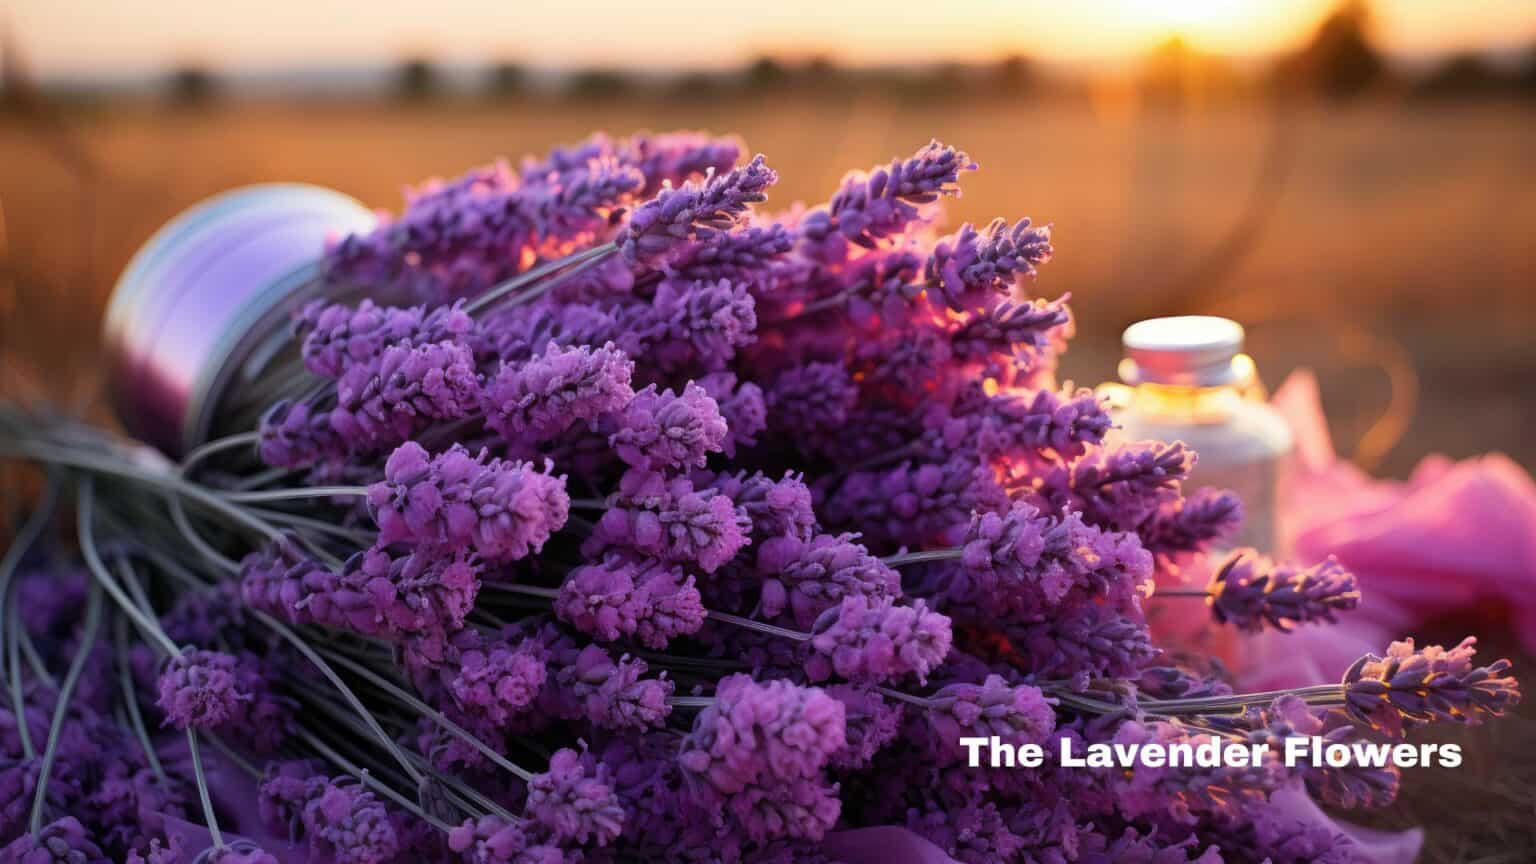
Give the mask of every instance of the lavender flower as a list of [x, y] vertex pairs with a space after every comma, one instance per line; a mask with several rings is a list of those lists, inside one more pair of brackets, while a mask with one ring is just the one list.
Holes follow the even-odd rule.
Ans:
[[[502, 728], [533, 705], [549, 678], [548, 653], [537, 640], [516, 635], [488, 638], [470, 627], [454, 634], [441, 649], [444, 656], [428, 669], [412, 668], [418, 687], [427, 689], [429, 675], [438, 679], [460, 717], [469, 719], [474, 728]], [[407, 668], [413, 667], [416, 653], [408, 652]], [[417, 645], [416, 650], [424, 650], [429, 646]]]
[[1046, 452], [1064, 459], [1075, 459], [1085, 453], [1088, 447], [1100, 443], [1113, 424], [1100, 399], [1091, 390], [1039, 391], [986, 396], [976, 387], [963, 393], [949, 413], [936, 415], [929, 420], [925, 441], [938, 453], [971, 447], [988, 459], [1011, 463], [1026, 462]]
[[646, 305], [633, 307], [624, 324], [643, 343], [646, 362], [667, 373], [691, 370], [719, 371], [735, 357], [738, 350], [754, 341], [758, 324], [755, 299], [749, 291], [747, 282], [727, 280], [685, 282], [666, 279], [657, 285], [654, 297]]
[[673, 683], [664, 676], [646, 679], [647, 664], [642, 660], [625, 655], [616, 661], [603, 649], [595, 645], [588, 645], [583, 649], [573, 665], [562, 671], [562, 679], [567, 679], [575, 697], [582, 702], [585, 715], [598, 727], [615, 730], [634, 729], [641, 730], [662, 725], [672, 709], [667, 701], [673, 691]]
[[1391, 643], [1384, 658], [1369, 654], [1357, 660], [1344, 675], [1346, 707], [1352, 717], [1363, 726], [1399, 737], [1404, 728], [1439, 720], [1476, 725], [1486, 716], [1501, 716], [1506, 708], [1520, 701], [1518, 682], [1506, 674], [1512, 666], [1505, 658], [1483, 667], [1473, 667], [1476, 639], [1469, 636], [1451, 650], [1435, 645], [1416, 650], [1411, 639]]
[[702, 183], [690, 182], [676, 188], [664, 187], [654, 198], [635, 209], [616, 240], [622, 254], [631, 262], [649, 264], [659, 261], [682, 243], [707, 239], [717, 232], [731, 227], [750, 204], [766, 200], [765, 189], [777, 180], [776, 174], [766, 166], [761, 155], [747, 165], [719, 175], [709, 174]]
[[729, 459], [735, 458], [738, 449], [757, 445], [757, 436], [767, 427], [767, 410], [763, 391], [757, 384], [750, 381], [738, 381], [735, 373], [716, 371], [703, 376], [695, 382], [716, 402], [728, 428], [728, 433], [720, 451]]
[[669, 562], [692, 563], [711, 574], [735, 557], [738, 551], [749, 542], [750, 522], [746, 514], [716, 488], [695, 489], [687, 477], [668, 477], [632, 468], [622, 477], [620, 487], [582, 549], [590, 557], [610, 548], [627, 549]]
[[421, 550], [445, 550], [470, 546], [487, 562], [516, 561], [539, 549], [565, 523], [570, 507], [562, 476], [551, 475], [548, 463], [542, 473], [528, 463], [489, 459], [484, 451], [475, 457], [459, 444], [431, 458], [417, 443], [407, 442], [392, 453], [385, 466], [385, 479], [368, 487], [368, 506], [379, 528], [379, 544], [408, 541]]
[[394, 859], [398, 846], [394, 828], [384, 808], [371, 791], [358, 784], [333, 782], [320, 778], [312, 778], [301, 818], [312, 854], [323, 860], [334, 861], [340, 864], [386, 864]]
[[853, 534], [832, 535], [822, 534], [807, 541], [793, 536], [774, 537], [765, 541], [758, 551], [758, 568], [762, 575], [761, 610], [765, 617], [774, 618], [787, 612], [791, 621], [801, 629], [809, 628], [824, 611], [839, 604], [846, 597], [859, 596], [873, 601], [898, 597], [901, 591], [900, 579], [896, 572], [871, 555]]
[[500, 816], [489, 815], [469, 820], [448, 832], [448, 847], [461, 855], [467, 864], [564, 864], [565, 857], [558, 848], [536, 842], [531, 838], [527, 821], [508, 822]]
[[776, 432], [789, 436], [791, 440], [811, 443], [838, 434], [845, 426], [858, 398], [858, 389], [843, 364], [815, 362], [785, 370], [776, 378], [767, 395], [770, 422]]
[[282, 400], [275, 403], [261, 418], [258, 428], [259, 437], [258, 455], [265, 464], [276, 467], [293, 468], [304, 467], [329, 458], [337, 458], [345, 455], [347, 447], [332, 427], [329, 412], [315, 411], [304, 403]]
[[1261, 631], [1266, 624], [1284, 632], [1299, 624], [1317, 621], [1334, 621], [1337, 612], [1353, 610], [1359, 605], [1360, 596], [1354, 576], [1332, 557], [1310, 568], [1278, 565], [1251, 549], [1232, 552], [1213, 575], [1208, 590], [1213, 616], [1220, 622], [1229, 622], [1240, 629], [1251, 632]]
[[[1165, 814], [1176, 823], [1194, 824], [1201, 814], [1232, 814], [1239, 802], [1260, 803], [1286, 779], [1274, 754], [1258, 766], [1217, 765], [1213, 767], [1181, 767], [1153, 766], [1140, 762], [1112, 781], [1118, 808], [1129, 818], [1143, 817], [1153, 813]], [[1121, 745], [1170, 744], [1186, 742], [1196, 745], [1209, 740], [1210, 736], [1188, 733], [1172, 723], [1126, 720], [1115, 729], [1110, 742]]]
[[309, 371], [327, 378], [339, 379], [351, 368], [372, 363], [391, 345], [424, 344], [464, 340], [473, 330], [473, 322], [458, 303], [429, 309], [425, 307], [380, 307], [365, 298], [355, 307], [344, 304], [315, 301], [307, 305], [295, 319], [295, 329], [302, 338], [302, 356]]
[[728, 430], [717, 403], [698, 385], [690, 382], [679, 396], [669, 389], [658, 392], [654, 385], [638, 392], [619, 417], [619, 429], [609, 439], [619, 457], [634, 467], [657, 471], [679, 470], [691, 467], [703, 467], [708, 454], [722, 450]]
[[783, 779], [817, 776], [828, 758], [844, 746], [845, 716], [842, 704], [818, 688], [799, 687], [783, 680], [759, 682], [740, 674], [722, 677], [716, 686], [714, 702], [696, 717], [691, 732], [683, 743], [680, 761], [692, 782], [704, 784], [726, 794], [736, 792], [767, 776]]
[[772, 480], [760, 471], [748, 476], [744, 471], [733, 474], [719, 473], [709, 480], [708, 485], [733, 502], [751, 523], [750, 539], [756, 543], [779, 537], [811, 540], [817, 523], [812, 502], [812, 494], [801, 475], [788, 472], [779, 480]]
[[222, 652], [193, 649], [171, 658], [160, 678], [158, 704], [166, 714], [167, 722], [180, 729], [217, 727], [240, 711], [239, 703], [251, 700], [254, 694], [242, 688], [236, 672], [236, 658]]
[[577, 422], [588, 421], [622, 408], [634, 395], [630, 385], [634, 364], [610, 342], [597, 349], [585, 347], [563, 348], [551, 341], [541, 356], [525, 363], [503, 364], [499, 373], [486, 386], [482, 401], [488, 425], [510, 441], [542, 442], [555, 437]]
[[905, 463], [891, 470], [851, 472], [827, 498], [824, 516], [831, 524], [857, 527], [871, 543], [891, 542], [901, 539], [947, 545], [960, 538], [974, 511], [995, 511], [1006, 505], [1007, 498], [989, 467], [981, 464], [972, 454], [956, 453], [942, 463]]
[[1032, 368], [1038, 363], [1037, 358], [1049, 348], [1061, 329], [1070, 323], [1071, 317], [1065, 305], [1067, 296], [1055, 301], [1038, 300], [1033, 303], [1001, 303], [987, 310], [973, 313], [951, 334], [951, 352], [956, 361], [986, 363], [986, 371], [995, 376], [1001, 376], [1012, 370], [1008, 367]]
[[604, 782], [604, 773], [600, 768], [592, 769], [583, 764], [582, 754], [568, 748], [559, 750], [551, 757], [549, 770], [529, 780], [525, 816], [549, 830], [556, 841], [573, 841], [583, 844], [591, 842], [598, 846], [606, 845], [620, 834], [625, 814], [610, 786]]
[[960, 683], [945, 686], [927, 700], [927, 721], [932, 734], [932, 744], [946, 759], [956, 759], [963, 752], [958, 741], [962, 737], [997, 737], [1014, 745], [1047, 743], [1056, 727], [1055, 700], [1046, 697], [1038, 688], [1025, 684], [1011, 685], [1000, 676], [988, 675], [982, 684]]
[[1008, 297], [1017, 284], [1035, 275], [1036, 267], [1049, 261], [1053, 252], [1050, 242], [1051, 227], [1032, 227], [1030, 219], [1021, 219], [1010, 229], [1005, 219], [999, 218], [990, 223], [982, 234], [968, 224], [963, 225], [958, 233], [939, 242], [927, 262], [925, 274], [929, 285], [935, 288], [948, 306], [957, 311], [998, 296]]
[[876, 241], [901, 232], [920, 217], [917, 206], [935, 201], [941, 195], [957, 194], [956, 185], [960, 171], [976, 168], [965, 154], [934, 140], [906, 160], [893, 160], [889, 167], [876, 169], [869, 173], [856, 172], [848, 176], [825, 210], [812, 212], [801, 222], [801, 232], [812, 244], [819, 244], [835, 232], [848, 242], [874, 249]]
[[0, 861], [18, 864], [50, 864], [54, 862], [66, 862], [72, 864], [107, 864], [110, 860], [92, 840], [79, 820], [72, 816], [66, 816], [44, 825], [38, 833], [25, 832], [0, 850]]
[[1176, 553], [1198, 551], [1211, 542], [1234, 534], [1242, 523], [1243, 513], [1241, 501], [1233, 491], [1203, 487], [1175, 501], [1162, 505], [1154, 516], [1138, 530], [1149, 550], [1165, 555]]
[[351, 366], [337, 383], [337, 407], [328, 415], [333, 430], [354, 449], [389, 446], [406, 439], [426, 421], [458, 419], [469, 415], [480, 403], [480, 385], [471, 350], [463, 343], [447, 341], [416, 346], [395, 344], [384, 350], [376, 364]]
[[1104, 450], [1078, 461], [1068, 470], [1058, 470], [1045, 479], [1046, 495], [1061, 508], [1078, 510], [1089, 523], [1118, 530], [1134, 530], [1158, 511], [1159, 507], [1175, 499], [1181, 482], [1194, 467], [1197, 457], [1180, 442], [1169, 444], [1147, 441]]
[[793, 248], [793, 239], [785, 226], [774, 222], [766, 226], [751, 226], [734, 231], [718, 232], [699, 242], [682, 248], [676, 257], [665, 265], [665, 271], [672, 278], [684, 281], [726, 282], [762, 285], [767, 269]]
[[[194, 860], [193, 864], [279, 864], [278, 859], [248, 840], [240, 839], [221, 847], [211, 849]], [[166, 864], [176, 864], [179, 859]]]
[[654, 194], [666, 184], [677, 185], [697, 176], [709, 176], [713, 173], [730, 171], [740, 157], [742, 150], [741, 142], [733, 138], [714, 137], [702, 132], [679, 131], [659, 134], [644, 133], [633, 136], [619, 154], [621, 158], [637, 167], [646, 176], [647, 184], [643, 194]]
[[813, 652], [806, 661], [806, 673], [814, 680], [824, 680], [834, 675], [853, 682], [881, 681], [912, 674], [921, 682], [948, 654], [952, 642], [951, 621], [944, 615], [931, 611], [923, 600], [914, 600], [911, 605], [896, 605], [891, 598], [873, 599], [858, 595], [844, 597], [840, 604], [826, 610], [814, 623], [809, 644]]
[[584, 565], [573, 570], [562, 584], [554, 609], [561, 618], [580, 630], [605, 641], [612, 641], [624, 636], [632, 637], [649, 647], [663, 650], [671, 639], [696, 632], [703, 624], [705, 611], [693, 577], [678, 568], [650, 559], [633, 559], [611, 554], [599, 563]]

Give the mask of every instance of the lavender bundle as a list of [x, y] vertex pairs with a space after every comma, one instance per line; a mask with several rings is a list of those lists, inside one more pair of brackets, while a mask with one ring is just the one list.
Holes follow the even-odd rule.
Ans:
[[[1302, 787], [1334, 807], [1381, 806], [1396, 794], [1397, 770], [1284, 766], [1076, 769], [1050, 758], [1029, 770], [970, 767], [963, 737], [1014, 745], [1260, 742], [1313, 734], [1340, 743], [1398, 738], [1424, 722], [1478, 723], [1519, 699], [1506, 661], [1476, 667], [1471, 639], [1450, 650], [1397, 643], [1332, 684], [1247, 695], [1156, 645], [1143, 615], [1157, 575], [1230, 533], [1242, 512], [1230, 492], [1183, 489], [1196, 455], [1177, 442], [1105, 446], [1111, 420], [1091, 393], [1054, 380], [1073, 322], [1065, 300], [1031, 297], [1036, 272], [1053, 254], [1050, 228], [1022, 220], [940, 234], [937, 209], [975, 163], [938, 141], [884, 167], [848, 175], [826, 205], [775, 215], [759, 209], [776, 175], [733, 142], [682, 132], [617, 141], [600, 136], [514, 169], [503, 164], [417, 190], [400, 216], [327, 252], [324, 278], [369, 296], [415, 296], [417, 305], [312, 304], [294, 322], [306, 373], [273, 389], [306, 394], [271, 405], [256, 430], [205, 444], [178, 464], [66, 420], [5, 409], [3, 455], [48, 465], [47, 494], [0, 564], [6, 708], [0, 709], [0, 861], [392, 862], [837, 861], [820, 842], [838, 828], [901, 825], [961, 862], [1350, 860], [1350, 841], [1269, 806], [1272, 791]], [[1239, 550], [1202, 591], [1216, 625], [1250, 631], [1327, 623], [1359, 602], [1353, 578], [1333, 561], [1300, 570]], [[53, 556], [42, 538], [72, 496], [81, 566]], [[256, 807], [230, 810], [243, 788]]]

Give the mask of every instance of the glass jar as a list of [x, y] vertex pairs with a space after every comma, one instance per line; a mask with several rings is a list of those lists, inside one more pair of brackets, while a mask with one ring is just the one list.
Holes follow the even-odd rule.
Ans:
[[1236, 321], [1211, 316], [1179, 316], [1144, 320], [1128, 327], [1122, 337], [1124, 356], [1118, 369], [1123, 385], [1105, 387], [1117, 426], [1109, 438], [1122, 441], [1152, 440], [1182, 441], [1198, 454], [1197, 463], [1184, 489], [1212, 486], [1236, 491], [1243, 503], [1244, 521], [1229, 545], [1248, 546], [1283, 557], [1285, 550], [1277, 548], [1276, 516], [1288, 472], [1294, 437], [1282, 416], [1264, 401], [1253, 361], [1243, 352], [1244, 330]]

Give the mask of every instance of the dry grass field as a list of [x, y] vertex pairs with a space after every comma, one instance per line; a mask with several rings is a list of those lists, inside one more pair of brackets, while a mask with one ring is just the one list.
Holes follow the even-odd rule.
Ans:
[[[117, 273], [137, 246], [175, 212], [217, 191], [259, 181], [298, 180], [330, 185], [375, 206], [397, 207], [401, 184], [579, 138], [591, 130], [693, 127], [739, 132], [782, 173], [772, 204], [824, 199], [844, 171], [910, 152], [933, 135], [968, 149], [982, 165], [950, 211], [953, 222], [1028, 215], [1055, 224], [1058, 254], [1038, 283], [1041, 294], [1073, 293], [1080, 329], [1065, 372], [1091, 384], [1112, 375], [1120, 328], [1137, 318], [1160, 313], [1215, 312], [1249, 323], [1252, 350], [1271, 385], [1298, 364], [1318, 367], [1337, 440], [1384, 473], [1402, 477], [1428, 451], [1460, 457], [1500, 449], [1536, 469], [1536, 110], [1530, 106], [1385, 104], [1348, 108], [1131, 110], [1123, 103], [902, 103], [803, 99], [792, 101], [290, 105], [217, 104], [198, 109], [122, 106], [0, 117], [0, 356], [21, 357], [52, 383], [55, 399], [87, 393], [100, 310]], [[1380, 822], [1400, 825], [1431, 822], [1430, 861], [1536, 861], [1530, 712], [1495, 727], [1472, 771], [1411, 773], [1408, 786], [1421, 789]]]
[[1512, 104], [1448, 106], [1402, 103], [1340, 109], [1223, 107], [1141, 112], [1113, 100], [1067, 104], [811, 100], [687, 102], [651, 100], [593, 103], [213, 105], [195, 110], [143, 105], [51, 112], [44, 120], [0, 113], [1, 296], [6, 347], [55, 373], [87, 369], [99, 311], [114, 278], [136, 246], [179, 210], [219, 190], [260, 181], [299, 180], [331, 185], [378, 207], [397, 207], [401, 184], [432, 175], [448, 175], [501, 155], [517, 158], [601, 128], [613, 131], [691, 127], [738, 132], [782, 173], [772, 204], [822, 200], [845, 170], [909, 152], [933, 135], [965, 147], [982, 165], [950, 212], [954, 221], [1025, 215], [1054, 222], [1059, 253], [1038, 284], [1042, 294], [1074, 293], [1081, 333], [1065, 370], [1081, 382], [1096, 382], [1112, 374], [1117, 333], [1129, 321], [1151, 314], [1208, 311], [1234, 315], [1250, 325], [1253, 351], [1271, 384], [1299, 363], [1318, 366], [1339, 440], [1357, 442], [1388, 408], [1400, 423], [1413, 411], [1400, 444], [1391, 423], [1378, 427], [1361, 455], [1400, 476], [1428, 451], [1464, 456], [1495, 448], [1536, 467], [1536, 257], [1529, 240], [1536, 231], [1536, 110]]

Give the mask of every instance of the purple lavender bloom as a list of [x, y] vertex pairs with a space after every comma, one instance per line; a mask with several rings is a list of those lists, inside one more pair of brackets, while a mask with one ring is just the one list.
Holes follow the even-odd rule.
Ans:
[[590, 842], [604, 847], [621, 833], [625, 812], [605, 779], [602, 767], [585, 765], [582, 753], [566, 748], [554, 752], [548, 771], [529, 780], [524, 815], [548, 830], [557, 842], [572, 841], [582, 844]]
[[312, 854], [324, 860], [345, 864], [385, 864], [394, 860], [398, 844], [393, 825], [384, 807], [371, 792], [360, 784], [332, 782], [318, 777], [312, 778], [301, 818]]
[[[1272, 754], [1269, 759], [1257, 766], [1218, 765], [1213, 767], [1168, 767], [1165, 763], [1155, 767], [1139, 761], [1122, 775], [1116, 774], [1111, 780], [1117, 805], [1127, 818], [1145, 817], [1152, 814], [1165, 814], [1176, 823], [1194, 825], [1201, 814], [1232, 814], [1242, 802], [1258, 803], [1264, 801], [1270, 792], [1282, 785], [1287, 777], [1276, 756]], [[1111, 742], [1120, 745], [1172, 744], [1183, 742], [1198, 745], [1210, 739], [1209, 735], [1189, 733], [1173, 723], [1126, 720], [1115, 728]]]
[[728, 429], [717, 404], [699, 385], [690, 382], [679, 396], [669, 389], [658, 392], [654, 384], [638, 392], [620, 415], [618, 430], [609, 439], [620, 459], [637, 468], [659, 471], [675, 470], [704, 466], [708, 453], [721, 451], [727, 436]]
[[254, 699], [254, 694], [243, 688], [236, 669], [237, 661], [234, 656], [220, 652], [197, 649], [190, 649], [171, 659], [160, 676], [158, 705], [166, 713], [166, 721], [180, 729], [218, 727], [241, 711], [240, 703]]
[[[151, 839], [149, 847], [143, 850], [136, 849], [130, 850], [127, 859], [127, 864], [180, 864], [185, 860], [183, 844], [179, 836], [173, 836], [164, 842], [158, 837]], [[264, 864], [264, 862], [251, 862], [251, 864]]]
[[1135, 530], [1158, 512], [1159, 508], [1177, 498], [1179, 486], [1196, 464], [1196, 455], [1181, 442], [1168, 443], [1145, 441], [1101, 450], [1078, 461], [1069, 468], [1058, 468], [1045, 478], [1043, 493], [1057, 508], [1080, 512], [1087, 523], [1120, 531]]
[[748, 675], [736, 674], [722, 677], [716, 685], [714, 702], [696, 715], [692, 730], [683, 743], [678, 760], [693, 781], [730, 795], [768, 776], [783, 779], [818, 776], [827, 760], [845, 745], [845, 713], [842, 704], [819, 688], [798, 686], [786, 680], [755, 681]]
[[728, 460], [735, 458], [738, 449], [757, 445], [757, 436], [767, 427], [767, 410], [763, 391], [756, 383], [749, 381], [738, 381], [735, 373], [718, 371], [703, 376], [695, 381], [716, 402], [728, 428], [728, 434], [722, 445], [722, 452]]
[[1061, 459], [1074, 459], [1086, 453], [1088, 447], [1102, 442], [1113, 424], [1103, 404], [1092, 390], [1038, 390], [1031, 393], [1001, 393], [988, 397], [977, 387], [960, 395], [949, 416], [933, 418], [925, 440], [938, 452], [948, 452], [962, 448], [972, 448], [990, 460], [1021, 462], [1038, 457], [1042, 453], [1053, 453]]
[[576, 422], [588, 421], [622, 408], [635, 395], [630, 385], [634, 364], [610, 342], [596, 349], [585, 346], [564, 348], [550, 341], [542, 355], [525, 363], [504, 363], [499, 373], [486, 386], [482, 401], [488, 425], [510, 441], [536, 443], [554, 438]]
[[477, 351], [487, 355], [498, 357], [505, 363], [527, 362], [545, 351], [552, 342], [563, 348], [580, 348], [612, 342], [627, 353], [629, 348], [638, 346], [638, 340], [626, 339], [615, 316], [608, 311], [584, 304], [551, 304], [536, 303], [500, 308], [490, 311], [478, 338]]
[[384, 350], [377, 364], [351, 366], [337, 383], [337, 407], [328, 415], [333, 430], [353, 448], [390, 446], [406, 439], [428, 421], [457, 419], [470, 415], [479, 405], [481, 388], [471, 349], [462, 342], [449, 341], [419, 345], [392, 345]]
[[1076, 687], [1086, 687], [1090, 679], [1101, 677], [1128, 677], [1159, 653], [1139, 612], [1095, 602], [1069, 604], [1042, 620], [1009, 625], [1006, 629], [1009, 640], [1015, 647], [1022, 671], [1040, 678], [1071, 679]]
[[648, 304], [631, 307], [631, 313], [622, 320], [624, 324], [644, 346], [641, 360], [668, 374], [691, 370], [719, 371], [735, 357], [738, 349], [755, 342], [757, 325], [756, 302], [746, 283], [728, 280], [684, 282], [665, 279], [657, 285], [655, 294]]
[[110, 860], [90, 837], [79, 820], [72, 816], [66, 816], [44, 825], [38, 833], [25, 832], [0, 850], [0, 861], [9, 864], [53, 864], [60, 861], [69, 864], [110, 864]]
[[[533, 705], [548, 680], [547, 652], [537, 640], [515, 636], [486, 637], [476, 630], [468, 628], [453, 635], [443, 647], [443, 657], [430, 670], [411, 669], [419, 687], [424, 688], [427, 671], [436, 677], [462, 717], [471, 719], [473, 728], [502, 728]], [[407, 652], [407, 667], [411, 667], [414, 654]]]
[[305, 759], [271, 760], [266, 764], [263, 777], [257, 782], [256, 799], [258, 815], [263, 825], [271, 832], [286, 836], [296, 836], [302, 829], [302, 814], [313, 786], [310, 781], [314, 779], [324, 782], [319, 761]]
[[332, 427], [329, 412], [312, 410], [306, 403], [281, 400], [274, 404], [261, 418], [258, 428], [259, 437], [258, 454], [261, 460], [269, 466], [289, 468], [305, 467], [324, 460], [344, 457], [348, 448]]
[[744, 471], [733, 474], [719, 473], [708, 480], [708, 486], [734, 502], [738, 510], [745, 514], [751, 525], [750, 538], [758, 545], [771, 538], [782, 537], [809, 541], [814, 534], [817, 522], [813, 508], [812, 493], [800, 474], [788, 472], [779, 480], [773, 480], [760, 471], [748, 476]]
[[716, 488], [694, 489], [687, 477], [670, 478], [640, 470], [631, 470], [621, 479], [621, 488], [582, 548], [587, 555], [595, 555], [607, 548], [629, 549], [670, 562], [691, 563], [711, 574], [734, 558], [749, 541], [750, 522], [746, 514]]
[[542, 234], [565, 241], [593, 235], [606, 230], [622, 211], [622, 205], [645, 188], [645, 178], [639, 169], [615, 159], [602, 157], [589, 160], [578, 169], [568, 171], [542, 184], [528, 186], [518, 194], [518, 204], [526, 219], [538, 226]]
[[368, 507], [379, 528], [380, 545], [408, 541], [421, 550], [446, 550], [470, 547], [487, 562], [516, 561], [541, 548], [547, 539], [566, 522], [570, 506], [563, 476], [552, 475], [548, 463], [542, 473], [529, 463], [489, 459], [484, 451], [475, 457], [459, 444], [433, 457], [419, 445], [409, 441], [396, 449], [386, 462], [384, 479], [368, 488]]
[[951, 336], [951, 354], [957, 361], [983, 363], [987, 373], [994, 376], [1003, 376], [1018, 368], [1031, 369], [1039, 365], [1039, 358], [1060, 336], [1061, 330], [1072, 321], [1066, 305], [1067, 295], [1055, 301], [1038, 300], [1032, 303], [1001, 303], [988, 309], [971, 313]]
[[996, 511], [1007, 506], [1007, 497], [989, 466], [980, 464], [974, 455], [959, 451], [941, 463], [906, 463], [885, 471], [861, 471], [849, 473], [838, 488], [828, 496], [823, 515], [829, 523], [857, 528], [872, 543], [921, 542], [943, 547], [959, 540], [975, 511]]
[[840, 604], [845, 597], [861, 597], [874, 601], [900, 597], [900, 576], [868, 552], [854, 534], [822, 535], [807, 540], [792, 536], [771, 537], [759, 547], [757, 563], [762, 579], [760, 604], [762, 613], [769, 620], [785, 614], [801, 629], [809, 628], [824, 611]]
[[1484, 667], [1473, 667], [1476, 639], [1469, 636], [1449, 650], [1435, 644], [1416, 650], [1412, 638], [1391, 643], [1384, 658], [1366, 654], [1352, 665], [1343, 678], [1347, 711], [1362, 726], [1400, 738], [1404, 728], [1441, 720], [1477, 726], [1485, 716], [1500, 716], [1521, 698], [1517, 681], [1507, 674], [1512, 664], [1504, 658]]
[[777, 180], [777, 175], [765, 165], [763, 157], [759, 155], [749, 164], [722, 174], [709, 174], [702, 183], [689, 182], [677, 188], [664, 187], [651, 199], [635, 209], [616, 240], [623, 257], [633, 263], [653, 264], [664, 258], [681, 244], [706, 239], [732, 226], [751, 204], [766, 200], [765, 189]]
[[667, 701], [673, 692], [673, 683], [662, 674], [654, 678], [644, 678], [649, 666], [642, 660], [624, 655], [616, 661], [598, 645], [588, 645], [581, 652], [574, 663], [561, 671], [562, 681], [570, 686], [576, 698], [581, 701], [586, 717], [599, 728], [618, 730], [632, 729], [639, 730], [663, 725], [672, 708]]
[[336, 580], [336, 591], [313, 595], [303, 601], [317, 622], [362, 633], [396, 639], [410, 636], [438, 638], [463, 626], [476, 598], [480, 584], [474, 558], [462, 551], [446, 556], [422, 554], [392, 555], [377, 545], [349, 560]]
[[815, 362], [787, 369], [778, 376], [770, 387], [767, 396], [770, 424], [778, 434], [787, 436], [791, 441], [812, 443], [841, 433], [858, 400], [858, 388], [845, 367], [839, 363]]
[[828, 759], [830, 767], [844, 771], [855, 771], [867, 768], [877, 753], [897, 739], [900, 732], [902, 717], [901, 709], [881, 698], [873, 689], [847, 684], [840, 684], [826, 687], [825, 691], [843, 704], [845, 709], [846, 743]]
[[308, 304], [296, 317], [295, 330], [302, 338], [302, 354], [306, 367], [316, 374], [333, 379], [341, 378], [348, 369], [375, 362], [389, 345], [422, 344], [461, 340], [469, 337], [474, 325], [459, 303], [435, 307], [381, 307], [364, 298], [357, 306], [319, 301]]
[[918, 206], [936, 201], [940, 195], [956, 195], [959, 173], [976, 167], [964, 153], [934, 140], [906, 160], [896, 159], [886, 168], [877, 168], [868, 173], [855, 172], [846, 177], [826, 209], [813, 212], [802, 221], [800, 230], [809, 243], [819, 245], [835, 232], [848, 242], [867, 248], [875, 248], [876, 241], [902, 232], [920, 217]]
[[525, 820], [509, 822], [499, 816], [489, 815], [474, 819], [469, 819], [448, 833], [448, 847], [463, 857], [466, 864], [565, 864], [565, 855], [557, 848], [536, 842], [530, 837], [529, 826]]
[[610, 553], [601, 563], [583, 565], [573, 570], [562, 584], [554, 606], [557, 615], [581, 631], [607, 642], [627, 636], [657, 650], [664, 649], [671, 639], [697, 632], [705, 618], [705, 611], [694, 578], [678, 568], [652, 559], [635, 559]]
[[1299, 624], [1317, 621], [1333, 622], [1337, 612], [1353, 610], [1359, 605], [1360, 595], [1355, 577], [1332, 557], [1309, 568], [1279, 565], [1251, 549], [1242, 549], [1230, 554], [1213, 575], [1208, 590], [1213, 615], [1218, 622], [1230, 623], [1244, 631], [1259, 632], [1266, 624], [1284, 632]]
[[834, 675], [855, 683], [883, 681], [912, 674], [921, 682], [948, 654], [953, 640], [950, 618], [929, 609], [923, 599], [914, 600], [911, 605], [897, 605], [892, 598], [871, 599], [860, 595], [851, 595], [843, 598], [840, 604], [826, 610], [812, 625], [809, 645], [813, 653], [806, 659], [806, 671], [812, 680], [824, 680]]
[[1175, 501], [1162, 505], [1157, 513], [1138, 531], [1148, 549], [1160, 555], [1198, 551], [1211, 542], [1234, 534], [1242, 523], [1243, 513], [1241, 501], [1233, 491], [1203, 487]]
[[730, 171], [741, 156], [742, 146], [738, 140], [728, 137], [715, 137], [703, 132], [677, 131], [657, 134], [642, 133], [634, 135], [620, 152], [621, 158], [634, 165], [643, 173], [647, 182], [643, 194], [654, 194], [667, 184], [678, 185], [692, 178]]
[[925, 273], [928, 284], [935, 289], [949, 307], [957, 311], [998, 296], [1009, 297], [1016, 285], [1036, 274], [1036, 267], [1049, 261], [1053, 252], [1050, 242], [1051, 227], [1032, 227], [1030, 219], [1021, 219], [1010, 229], [1005, 219], [999, 218], [990, 223], [983, 233], [978, 233], [971, 224], [964, 224], [958, 233], [939, 242], [926, 264]]
[[761, 286], [769, 269], [793, 248], [793, 239], [786, 227], [777, 222], [764, 226], [751, 226], [733, 231], [719, 232], [697, 243], [682, 248], [674, 259], [665, 264], [665, 271], [669, 277], [683, 281], [725, 281]]
[[962, 683], [947, 685], [928, 698], [927, 720], [935, 749], [947, 759], [957, 759], [962, 752], [959, 741], [961, 737], [997, 737], [1014, 745], [1047, 743], [1056, 727], [1055, 700], [1046, 697], [1040, 689], [1026, 684], [1011, 685], [1000, 676], [988, 675], [982, 684]]

